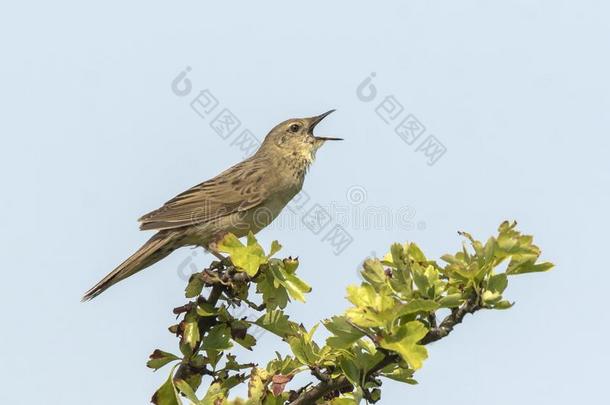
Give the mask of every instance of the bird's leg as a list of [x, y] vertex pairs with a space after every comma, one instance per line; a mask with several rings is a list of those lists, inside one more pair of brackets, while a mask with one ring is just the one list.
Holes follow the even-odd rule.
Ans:
[[211, 249], [207, 250], [211, 253], [222, 262], [227, 260], [228, 259], [217, 251]]
[[220, 262], [224, 262], [228, 259], [219, 252], [214, 244], [209, 244], [208, 246], [204, 247], [204, 249], [205, 251], [210, 253], [216, 257]]
[[[227, 262], [229, 262], [228, 258], [224, 257], [216, 248], [215, 244], [210, 244], [206, 245], [200, 245], [204, 250], [204, 252], [212, 253], [215, 257], [219, 259], [219, 262], [212, 262], [208, 269], [204, 269], [204, 272], [212, 272], [216, 273], [218, 277], [222, 276], [221, 272], [223, 272]], [[205, 300], [205, 301], [213, 306], [215, 306], [217, 302], [221, 297], [224, 290], [224, 287], [220, 279], [215, 279], [219, 282], [213, 281], [212, 284], [212, 288], [209, 295]]]
[[221, 233], [216, 235], [214, 239], [207, 245], [206, 250], [211, 253], [217, 258], [218, 258], [221, 263], [222, 264], [226, 265], [230, 264], [230, 262], [228, 258], [222, 255], [219, 251], [217, 247], [218, 243], [222, 240], [226, 233]]

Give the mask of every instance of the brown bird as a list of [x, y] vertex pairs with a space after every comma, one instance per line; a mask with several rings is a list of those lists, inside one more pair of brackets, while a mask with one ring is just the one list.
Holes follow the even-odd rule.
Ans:
[[268, 134], [257, 151], [249, 158], [239, 163], [211, 179], [193, 187], [165, 203], [162, 207], [139, 218], [140, 230], [154, 230], [159, 231], [131, 256], [84, 294], [83, 301], [90, 300], [118, 282], [161, 260], [178, 248], [185, 246], [200, 246], [217, 255], [213, 244], [229, 232], [241, 237], [251, 232], [256, 233], [271, 223], [291, 199], [301, 190], [305, 175], [321, 145], [328, 140], [342, 140], [338, 138], [314, 136], [313, 131], [317, 124], [335, 110], [331, 110], [323, 114], [313, 117], [287, 120], [274, 127]]

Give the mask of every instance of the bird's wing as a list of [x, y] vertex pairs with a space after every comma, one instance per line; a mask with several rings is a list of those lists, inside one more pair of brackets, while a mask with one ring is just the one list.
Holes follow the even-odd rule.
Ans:
[[169, 229], [204, 223], [223, 216], [257, 207], [261, 204], [270, 196], [271, 184], [274, 180], [267, 161], [260, 159], [249, 159], [230, 168], [212, 179], [195, 186], [171, 199], [160, 208], [139, 218], [141, 230], [156, 230]]

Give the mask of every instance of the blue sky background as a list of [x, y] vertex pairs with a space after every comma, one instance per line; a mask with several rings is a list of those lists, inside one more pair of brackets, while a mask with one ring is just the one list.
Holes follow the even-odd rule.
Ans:
[[[176, 340], [165, 330], [173, 321], [170, 309], [183, 303], [184, 273], [191, 263], [202, 267], [210, 257], [185, 248], [85, 305], [79, 302], [81, 294], [150, 237], [137, 229], [136, 219], [178, 193], [241, 160], [244, 152], [211, 130], [211, 117], [201, 118], [188, 105], [199, 90], [207, 89], [258, 138], [281, 120], [339, 109], [320, 126], [317, 133], [345, 137], [343, 144], [328, 144], [321, 150], [305, 184], [310, 206], [337, 207], [359, 219], [367, 208], [401, 219], [386, 226], [365, 226], [353, 218], [343, 225], [354, 241], [338, 256], [324, 239], [325, 229], [316, 235], [299, 223], [303, 213], [284, 212], [278, 223], [258, 234], [265, 245], [278, 238], [284, 245], [283, 253], [301, 256], [300, 274], [314, 287], [307, 305], [293, 303], [288, 312], [308, 325], [345, 310], [344, 287], [359, 280], [356, 269], [365, 256], [384, 253], [393, 241], [416, 241], [432, 257], [460, 248], [459, 229], [486, 239], [503, 219], [517, 219], [523, 232], [534, 234], [545, 258], [558, 264], [554, 272], [512, 279], [506, 296], [518, 303], [511, 311], [481, 313], [469, 318], [450, 337], [429, 347], [430, 357], [418, 375], [418, 387], [385, 382], [381, 404], [543, 404], [598, 403], [605, 393], [608, 360], [607, 269], [610, 162], [609, 5], [600, 1], [329, 1], [205, 2], [107, 1], [102, 3], [25, 1], [0, 5], [0, 185], [0, 259], [2, 263], [0, 357], [1, 404], [144, 404], [168, 372], [153, 373], [143, 366], [153, 348], [175, 350]], [[392, 96], [404, 106], [403, 116], [413, 114], [427, 129], [415, 145], [407, 145], [374, 111], [385, 96]], [[432, 167], [417, 144], [431, 134], [446, 147], [446, 152]], [[192, 94], [180, 98], [171, 91], [171, 81], [189, 65]], [[375, 100], [366, 103], [357, 97], [357, 86], [374, 71]], [[280, 344], [270, 334], [261, 338], [261, 354], [248, 358], [263, 363]], [[335, 212], [332, 224], [345, 220], [345, 215]]]

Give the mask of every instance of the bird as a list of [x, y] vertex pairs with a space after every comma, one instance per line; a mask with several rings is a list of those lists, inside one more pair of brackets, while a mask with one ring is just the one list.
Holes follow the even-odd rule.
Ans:
[[220, 239], [230, 232], [239, 238], [251, 233], [255, 234], [273, 221], [293, 197], [301, 191], [306, 174], [314, 160], [318, 149], [327, 141], [338, 141], [343, 139], [313, 135], [314, 128], [327, 116], [336, 110], [330, 110], [314, 117], [288, 119], [275, 126], [267, 135], [255, 153], [250, 157], [224, 171], [213, 178], [203, 182], [179, 194], [157, 209], [139, 218], [140, 230], [153, 230], [157, 232], [133, 254], [86, 292], [81, 301], [89, 301], [117, 283], [154, 264], [166, 257], [176, 249], [187, 246], [201, 247], [222, 258], [215, 248]]

